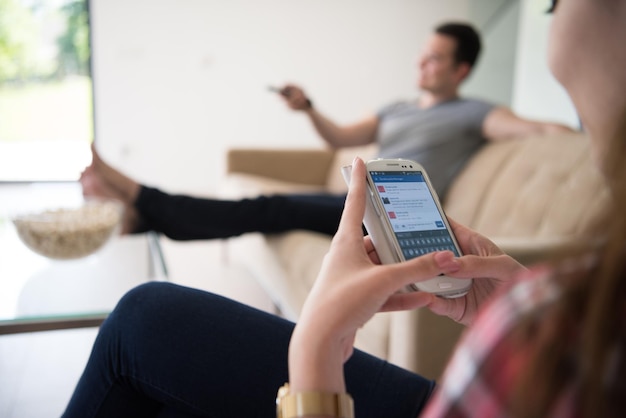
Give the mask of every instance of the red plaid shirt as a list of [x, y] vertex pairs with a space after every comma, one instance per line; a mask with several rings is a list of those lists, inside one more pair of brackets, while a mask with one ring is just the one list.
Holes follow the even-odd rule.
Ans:
[[[462, 338], [447, 368], [442, 381], [430, 400], [421, 417], [472, 417], [483, 418], [507, 416], [506, 403], [516, 379], [522, 369], [527, 366], [527, 354], [526, 347], [515, 345], [508, 338], [509, 332], [521, 316], [533, 310], [538, 309], [554, 300], [559, 294], [558, 288], [548, 279], [549, 271], [545, 268], [538, 268], [520, 278], [509, 290], [493, 300], [481, 313], [474, 324]], [[553, 416], [564, 417], [573, 415], [571, 391], [566, 391], [570, 394], [563, 397], [555, 409]]]

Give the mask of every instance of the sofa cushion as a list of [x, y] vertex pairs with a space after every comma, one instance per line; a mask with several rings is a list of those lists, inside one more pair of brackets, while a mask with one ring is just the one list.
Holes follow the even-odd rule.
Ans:
[[484, 147], [467, 165], [453, 184], [444, 201], [445, 210], [450, 217], [490, 237], [538, 238], [549, 240], [555, 237], [579, 236], [593, 232], [596, 219], [606, 205], [608, 197], [608, 190], [600, 173], [595, 167], [589, 152], [588, 139], [582, 134], [564, 134], [547, 137], [540, 136], [491, 144]]

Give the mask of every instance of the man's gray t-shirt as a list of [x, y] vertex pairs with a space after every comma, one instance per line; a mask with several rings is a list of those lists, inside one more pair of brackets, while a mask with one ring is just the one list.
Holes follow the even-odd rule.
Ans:
[[494, 104], [474, 99], [458, 99], [441, 103], [426, 109], [420, 109], [416, 102], [398, 102], [382, 108], [377, 114], [379, 121], [377, 141], [380, 147], [379, 158], [403, 158], [415, 161], [424, 166], [438, 195], [443, 198], [450, 183], [469, 159], [486, 141], [482, 133], [482, 125], [487, 114], [494, 108]]

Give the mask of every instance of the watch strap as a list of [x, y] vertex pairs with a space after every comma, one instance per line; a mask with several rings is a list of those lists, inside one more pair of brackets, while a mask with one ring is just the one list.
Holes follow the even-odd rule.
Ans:
[[340, 418], [353, 418], [354, 414], [353, 399], [348, 393], [328, 393], [312, 391], [298, 392], [291, 395], [288, 384], [286, 384], [280, 388], [277, 397], [277, 418], [293, 418], [319, 415]]

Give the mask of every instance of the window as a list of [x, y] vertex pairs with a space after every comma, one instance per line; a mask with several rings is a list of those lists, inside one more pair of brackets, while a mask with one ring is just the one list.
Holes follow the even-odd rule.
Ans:
[[0, 0], [0, 181], [53, 181], [76, 180], [80, 172], [89, 161], [89, 145], [93, 137], [93, 95], [90, 65], [89, 16], [88, 0]]

